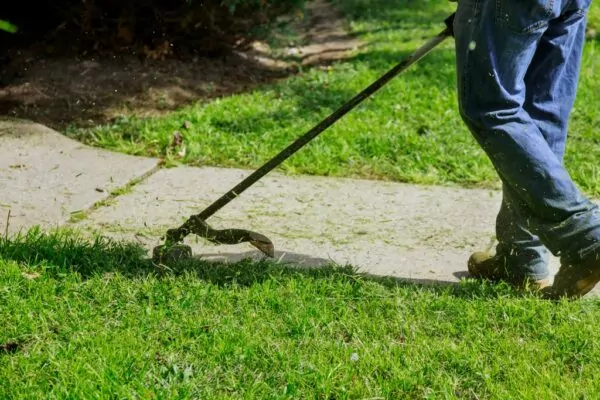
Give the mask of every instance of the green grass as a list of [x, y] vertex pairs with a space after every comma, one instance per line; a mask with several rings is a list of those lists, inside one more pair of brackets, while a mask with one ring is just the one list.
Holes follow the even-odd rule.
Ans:
[[0, 398], [5, 399], [235, 399], [541, 399], [593, 399], [600, 388], [599, 305], [597, 300], [551, 303], [527, 294], [517, 294], [506, 287], [468, 281], [454, 286], [425, 286], [363, 276], [347, 268], [300, 270], [265, 263], [242, 262], [231, 266], [193, 262], [177, 265], [170, 273], [157, 273], [136, 245], [99, 239], [89, 242], [65, 232], [40, 233], [34, 230], [20, 237], [0, 241]]
[[[357, 53], [329, 69], [315, 68], [276, 84], [247, 93], [196, 104], [167, 115], [143, 120], [131, 115], [124, 115], [113, 124], [89, 129], [68, 129], [70, 135], [96, 145], [138, 155], [165, 156], [173, 133], [187, 120], [193, 123], [193, 128], [186, 132], [187, 154], [180, 162], [197, 165], [256, 168], [314, 125], [443, 28], [443, 21], [455, 8], [452, 3], [434, 0], [336, 0], [356, 35], [365, 45]], [[453, 42], [449, 41], [390, 84], [285, 163], [280, 170], [291, 173], [360, 177], [432, 184], [494, 185], [498, 182], [493, 168], [464, 126], [457, 112]], [[579, 95], [573, 117], [566, 163], [576, 181], [591, 194], [600, 196], [600, 172], [597, 161], [600, 157], [600, 112], [600, 84], [595, 73], [598, 67], [597, 41], [593, 40], [586, 45]], [[600, 6], [593, 3], [590, 24], [600, 26]]]

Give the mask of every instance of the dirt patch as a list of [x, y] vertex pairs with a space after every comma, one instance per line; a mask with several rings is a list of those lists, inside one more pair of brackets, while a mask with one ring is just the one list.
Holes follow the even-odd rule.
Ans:
[[254, 43], [250, 50], [214, 58], [188, 57], [184, 59], [144, 60], [134, 56], [118, 56], [99, 58], [38, 58], [25, 52], [4, 71], [5, 79], [11, 74], [9, 83], [0, 88], [0, 113], [41, 123], [60, 130], [71, 124], [82, 126], [104, 123], [124, 113], [140, 116], [155, 115], [176, 109], [188, 103], [241, 92], [297, 73], [300, 67], [322, 67], [346, 56], [349, 51], [357, 47], [358, 41], [350, 36], [338, 11], [324, 0], [317, 0], [309, 5], [303, 19], [294, 22], [291, 27], [292, 42], [283, 33], [273, 39], [281, 45], [271, 46], [263, 42]]

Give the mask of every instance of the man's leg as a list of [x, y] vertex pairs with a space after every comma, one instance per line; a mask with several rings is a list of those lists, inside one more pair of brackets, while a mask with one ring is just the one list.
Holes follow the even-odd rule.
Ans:
[[[535, 64], [530, 68], [546, 30], [552, 29], [551, 21], [558, 22], [564, 14], [562, 1], [534, 0], [526, 2], [511, 0], [460, 0], [456, 16], [455, 29], [459, 99], [461, 115], [475, 137], [489, 157], [505, 185], [506, 193], [518, 200], [518, 214], [526, 220], [528, 229], [540, 237], [543, 243], [556, 255], [561, 255], [564, 263], [576, 263], [596, 255], [600, 245], [600, 212], [576, 187], [554, 151], [557, 144], [550, 144], [546, 135], [529, 112], [536, 113], [533, 109], [526, 110], [526, 77], [529, 71], [535, 71]], [[584, 13], [576, 11], [562, 25], [568, 37], [584, 25]], [[562, 92], [553, 90], [551, 95], [555, 108], [562, 100]], [[572, 7], [586, 8], [590, 5], [573, 0]], [[570, 51], [564, 46], [558, 46], [565, 52]], [[542, 66], [554, 70], [554, 65]], [[570, 53], [580, 51], [575, 47]]]
[[[558, 159], [563, 160], [567, 135], [567, 127], [569, 116], [573, 106], [576, 94], [585, 32], [585, 24], [579, 9], [566, 10], [567, 19], [550, 21], [538, 44], [537, 49], [525, 77], [526, 95], [523, 107], [537, 126], [551, 149]], [[527, 229], [525, 220], [528, 216], [519, 216], [517, 212], [521, 207], [512, 203], [520, 201], [510, 194], [505, 188], [503, 194], [503, 200], [496, 222], [496, 231], [498, 242], [494, 263], [505, 263], [507, 272], [520, 280], [527, 276], [535, 280], [545, 279], [549, 272], [547, 266], [549, 253], [539, 238]]]

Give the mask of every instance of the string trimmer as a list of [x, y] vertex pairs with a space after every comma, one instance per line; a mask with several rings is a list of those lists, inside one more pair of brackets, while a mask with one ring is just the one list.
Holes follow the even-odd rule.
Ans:
[[248, 242], [269, 257], [274, 257], [274, 246], [270, 239], [259, 233], [242, 229], [229, 229], [217, 230], [210, 227], [206, 221], [211, 216], [234, 199], [268, 173], [273, 170], [367, 98], [384, 86], [393, 78], [421, 59], [447, 38], [453, 36], [453, 23], [455, 14], [451, 14], [445, 21], [446, 28], [417, 50], [409, 57], [390, 70], [353, 98], [283, 150], [257, 170], [247, 177], [200, 213], [192, 216], [178, 228], [167, 230], [164, 244], [153, 249], [153, 260], [157, 263], [165, 263], [191, 257], [192, 253], [191, 247], [181, 243], [185, 237], [191, 233], [217, 244], [236, 244]]

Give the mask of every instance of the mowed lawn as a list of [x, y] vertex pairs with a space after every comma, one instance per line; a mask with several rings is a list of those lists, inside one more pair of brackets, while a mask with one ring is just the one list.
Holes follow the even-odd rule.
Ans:
[[[334, 0], [349, 22], [353, 33], [364, 45], [347, 59], [327, 69], [315, 68], [275, 84], [251, 92], [193, 105], [164, 116], [141, 120], [132, 115], [124, 115], [113, 124], [89, 129], [69, 128], [69, 134], [88, 143], [137, 155], [165, 156], [174, 133], [186, 120], [193, 124], [184, 134], [188, 152], [180, 162], [188, 164], [252, 168], [258, 167], [353, 96], [443, 28], [443, 21], [456, 8], [452, 2], [434, 0]], [[493, 168], [464, 126], [457, 111], [453, 40], [448, 41], [340, 121], [312, 143], [283, 164], [281, 170], [290, 173], [361, 177], [419, 183], [494, 186], [498, 183]], [[600, 83], [596, 73], [600, 60], [598, 42], [596, 38], [586, 44], [579, 94], [572, 119], [566, 163], [575, 180], [591, 195], [600, 197], [600, 111]], [[600, 27], [600, 5], [593, 2], [589, 25], [596, 30]]]
[[133, 245], [106, 241], [87, 242], [69, 234], [44, 234], [33, 231], [28, 236], [0, 242], [0, 399], [574, 399], [595, 399], [600, 388], [600, 352], [598, 334], [600, 327], [600, 303], [595, 300], [553, 303], [537, 299], [533, 294], [515, 293], [505, 286], [465, 281], [455, 286], [424, 286], [362, 276], [347, 268], [334, 267], [307, 271], [269, 264], [244, 262], [229, 266], [191, 262], [161, 272], [141, 257], [141, 249]]
[[[547, 302], [530, 293], [518, 293], [505, 286], [466, 280], [455, 286], [426, 286], [360, 275], [347, 266], [307, 270], [288, 268], [269, 262], [243, 262], [228, 266], [192, 261], [168, 269], [155, 267], [136, 244], [85, 239], [67, 231], [45, 233], [33, 230], [28, 235], [0, 240], [0, 399], [545, 399], [596, 399], [600, 390], [600, 302], [594, 297], [574, 302]], [[169, 115], [145, 121], [126, 115], [116, 124], [84, 131], [73, 126], [69, 133], [93, 144], [134, 154], [160, 155], [184, 120], [193, 123], [186, 135], [187, 151], [183, 163], [255, 168], [440, 30], [453, 5], [444, 1], [336, 0], [355, 33], [367, 46], [327, 71], [316, 69], [254, 92], [191, 106]], [[438, 184], [495, 185], [496, 179], [491, 167], [462, 124], [456, 112], [453, 47], [450, 41], [349, 115], [282, 166], [284, 172], [363, 177]], [[567, 164], [578, 182], [592, 194], [600, 194], [597, 164], [600, 154], [598, 126], [599, 87], [593, 78], [598, 58], [595, 40], [587, 43], [580, 94], [573, 117]], [[594, 4], [592, 24], [600, 25], [600, 11]]]

